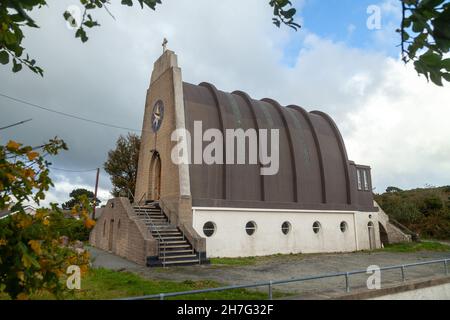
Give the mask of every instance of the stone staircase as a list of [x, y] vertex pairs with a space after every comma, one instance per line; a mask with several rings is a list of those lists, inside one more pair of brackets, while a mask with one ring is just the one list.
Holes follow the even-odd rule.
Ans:
[[200, 264], [200, 258], [192, 246], [182, 233], [176, 226], [172, 225], [157, 203], [154, 203], [143, 206], [133, 206], [134, 210], [137, 217], [143, 221], [148, 227], [155, 239], [159, 241], [159, 253], [157, 259], [153, 258], [148, 258], [147, 266], [154, 267], [183, 266]]

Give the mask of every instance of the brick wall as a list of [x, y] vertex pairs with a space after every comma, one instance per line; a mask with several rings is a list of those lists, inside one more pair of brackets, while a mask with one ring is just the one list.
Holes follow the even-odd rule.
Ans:
[[109, 201], [104, 209], [102, 216], [98, 219], [96, 225], [90, 235], [90, 244], [95, 247], [107, 251], [109, 251], [117, 255], [142, 265], [146, 265], [146, 258], [150, 256], [157, 256], [157, 240], [153, 238], [144, 223], [134, 216], [134, 212], [127, 198], [116, 198]]

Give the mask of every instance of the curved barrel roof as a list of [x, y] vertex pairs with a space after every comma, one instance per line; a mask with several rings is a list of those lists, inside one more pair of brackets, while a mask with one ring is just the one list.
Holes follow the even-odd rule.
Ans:
[[[254, 100], [241, 90], [230, 93], [217, 90], [212, 84], [204, 83], [197, 85], [183, 83], [186, 125], [188, 132], [194, 133], [194, 121], [202, 121], [203, 132], [207, 129], [218, 129], [225, 135], [225, 129], [279, 129], [279, 173], [273, 176], [264, 176], [260, 174], [261, 164], [251, 165], [191, 164], [189, 168], [193, 206], [253, 207], [299, 209], [365, 210], [369, 211], [373, 209], [372, 194], [360, 196], [356, 188], [354, 163], [349, 161], [343, 139], [335, 123], [327, 114], [318, 111], [308, 112], [299, 106], [291, 105], [284, 107], [273, 99]], [[204, 141], [203, 148], [210, 144]]]

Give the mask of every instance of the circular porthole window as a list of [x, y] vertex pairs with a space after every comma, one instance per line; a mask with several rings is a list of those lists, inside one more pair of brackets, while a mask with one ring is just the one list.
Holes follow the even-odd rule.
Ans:
[[212, 222], [206, 222], [203, 227], [203, 232], [206, 237], [211, 237], [215, 234], [216, 230], [216, 225]]
[[251, 236], [256, 232], [257, 226], [255, 222], [251, 221], [247, 223], [245, 228], [246, 232], [249, 236]]
[[313, 230], [315, 234], [318, 234], [319, 233], [321, 229], [321, 225], [320, 223], [316, 221], [317, 222], [314, 222], [313, 226]]
[[342, 223], [341, 221], [340, 228], [341, 232], [344, 233], [348, 230], [348, 225], [344, 220]]
[[281, 228], [282, 232], [284, 235], [288, 235], [290, 233], [291, 229], [291, 224], [287, 221], [283, 223]]

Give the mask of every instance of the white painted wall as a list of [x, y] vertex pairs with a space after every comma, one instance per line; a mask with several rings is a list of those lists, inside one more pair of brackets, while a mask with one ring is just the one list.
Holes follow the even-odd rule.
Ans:
[[[380, 244], [377, 213], [342, 211], [275, 210], [263, 209], [216, 208], [193, 208], [193, 227], [198, 233], [206, 238], [207, 257], [237, 257], [260, 256], [277, 254], [304, 253], [349, 252], [370, 249], [367, 224], [372, 221], [375, 227], [375, 244], [378, 249]], [[211, 237], [206, 237], [203, 232], [204, 223], [212, 221], [216, 226], [216, 233]], [[246, 233], [245, 226], [250, 220], [257, 223], [257, 230], [251, 237]], [[291, 231], [287, 236], [282, 233], [281, 226], [286, 221], [292, 225]], [[312, 226], [315, 221], [321, 222], [321, 230], [318, 234], [314, 234]], [[340, 225], [343, 220], [349, 226], [345, 233], [341, 232]]]

